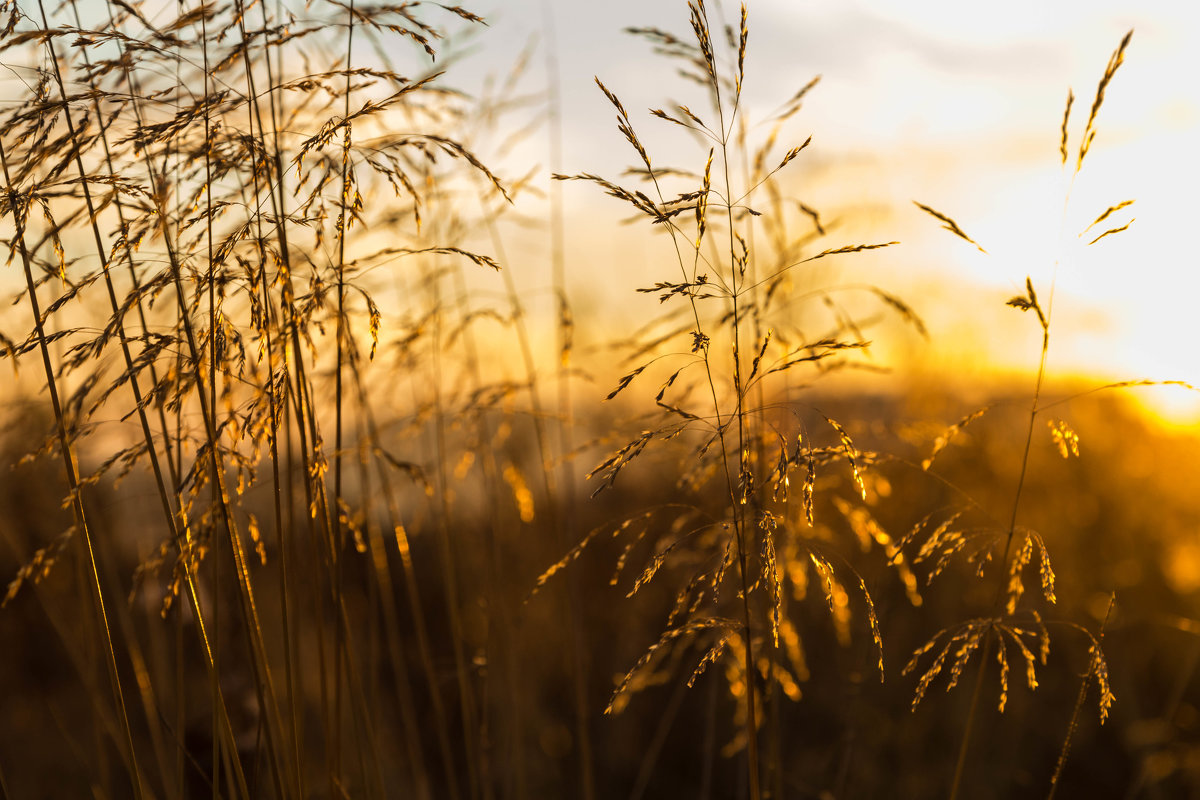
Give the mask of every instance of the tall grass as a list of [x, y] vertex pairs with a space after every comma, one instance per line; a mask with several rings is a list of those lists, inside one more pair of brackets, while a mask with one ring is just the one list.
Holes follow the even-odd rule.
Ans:
[[[607, 712], [619, 712], [651, 666], [671, 648], [699, 645], [688, 685], [728, 652], [737, 656], [727, 671], [741, 729], [734, 748], [744, 749], [749, 797], [763, 797], [759, 738], [765, 697], [798, 696], [796, 673], [804, 671], [799, 635], [786, 614], [786, 597], [802, 597], [810, 579], [823, 587], [831, 612], [846, 624], [848, 605], [845, 581], [860, 594], [868, 635], [882, 648], [874, 605], [861, 576], [837, 566], [837, 556], [811, 535], [817, 467], [844, 460], [858, 493], [865, 499], [864, 458], [844, 426], [807, 401], [793, 381], [804, 368], [816, 375], [856, 365], [844, 356], [868, 349], [861, 322], [842, 312], [833, 299], [841, 287], [812, 287], [808, 294], [794, 291], [793, 273], [819, 259], [887, 247], [897, 242], [843, 245], [798, 258], [808, 235], [788, 237], [780, 194], [775, 192], [769, 215], [776, 251], [773, 258], [749, 247], [760, 212], [749, 205], [756, 189], [773, 183], [813, 140], [776, 152], [776, 137], [815, 82], [801, 84], [773, 121], [774, 129], [760, 146], [748, 142], [741, 103], [749, 29], [747, 9], [743, 5], [737, 28], [714, 25], [704, 1], [689, 3], [691, 41], [657, 29], [632, 29], [681, 65], [681, 72], [701, 87], [704, 106], [680, 104], [650, 111], [658, 120], [687, 130], [708, 151], [699, 167], [658, 166], [644, 146], [622, 101], [597, 78], [597, 84], [617, 113], [617, 127], [640, 161], [630, 171], [647, 189], [627, 187], [591, 173], [555, 177], [591, 181], [667, 234], [679, 274], [638, 289], [681, 307], [633, 344], [638, 362], [606, 397], [611, 401], [653, 369], [667, 375], [653, 399], [658, 419], [591, 472], [604, 490], [653, 443], [686, 438], [691, 448], [678, 481], [686, 499], [619, 520], [611, 535], [627, 537], [617, 574], [646, 532], [634, 522], [652, 518], [666, 529], [628, 595], [634, 595], [668, 564], [682, 561], [685, 573], [664, 632], [619, 684]], [[922, 322], [905, 303], [880, 288], [867, 289], [922, 331]], [[801, 482], [801, 502], [790, 502], [788, 489], [794, 469]], [[783, 765], [777, 749], [769, 772], [781, 786]], [[819, 298], [831, 309], [802, 310], [797, 301]], [[802, 206], [820, 234], [820, 215]], [[574, 559], [599, 528], [567, 556]], [[717, 486], [721, 504], [707, 504]], [[898, 551], [887, 555], [902, 564]]]
[[[14, 408], [0, 444], [13, 463], [0, 527], [14, 554], [3, 634], [32, 666], [4, 668], [47, 696], [35, 730], [45, 744], [0, 754], [0, 793], [154, 797], [639, 797], [676, 792], [704, 797], [846, 796], [885, 779], [843, 743], [857, 735], [889, 754], [907, 724], [955, 738], [954, 763], [907, 751], [924, 772], [904, 784], [961, 796], [991, 773], [979, 754], [987, 664], [999, 663], [1001, 710], [1006, 707], [1010, 661], [1061, 696], [1041, 791], [1067, 793], [1072, 753], [1088, 748], [1083, 699], [1097, 686], [1102, 721], [1118, 692], [1102, 647], [1121, 637], [1121, 613], [1091, 625], [1049, 613], [1063, 568], [1052, 534], [1033, 531], [1033, 489], [1052, 469], [1038, 461], [1037, 436], [1049, 419], [1053, 446], [1074, 458], [1081, 440], [1045, 387], [1053, 293], [1029, 281], [1009, 305], [1034, 314], [1043, 333], [1036, 383], [1021, 430], [1014, 491], [997, 500], [992, 458], [964, 464], [955, 437], [1012, 430], [1003, 401], [967, 416], [919, 452], [887, 433], [897, 406], [831, 384], [841, 371], [880, 371], [874, 337], [930, 335], [915, 308], [884, 286], [817, 281], [811, 265], [888, 255], [896, 241], [841, 241], [836, 223], [796, 198], [796, 171], [820, 137], [797, 133], [814, 80], [800, 79], [772, 118], [750, 120], [742, 98], [754, 25], [746, 7], [729, 24], [702, 0], [688, 3], [688, 34], [631, 28], [683, 75], [694, 98], [650, 109], [651, 122], [681, 137], [663, 159], [646, 147], [628, 88], [596, 82], [635, 163], [621, 178], [555, 174], [601, 187], [659, 239], [666, 257], [636, 292], [659, 299], [662, 312], [612, 346], [622, 375], [600, 396], [579, 376], [612, 371], [576, 340], [561, 182], [549, 190], [547, 275], [522, 262], [504, 223], [532, 206], [541, 167], [516, 178], [484, 165], [548, 108], [550, 171], [561, 169], [561, 99], [526, 99], [528, 51], [484, 98], [455, 91], [448, 31], [489, 32], [471, 10], [437, 4], [283, 3], [81, 4], [3, 5], [0, 41], [7, 69], [23, 83], [2, 119], [3, 236], [21, 283], [0, 344], [16, 375], [6, 389]], [[969, 707], [904, 718], [913, 685], [899, 680], [890, 653], [941, 627], [912, 657], [917, 704], [943, 674], [954, 687], [979, 655]], [[1068, 150], [1071, 100], [1062, 124], [1063, 169], [1077, 175], [1095, 138], [1097, 115], [1130, 40], [1126, 37], [1106, 69], [1079, 143]], [[1128, 203], [1114, 204], [1092, 224], [1093, 245], [1119, 232]], [[1074, 650], [1056, 672], [1047, 650], [1056, 626]], [[1036, 560], [1042, 603], [1031, 603], [1023, 581]], [[950, 216], [918, 203], [959, 238], [975, 244]], [[933, 604], [938, 575], [961, 595]], [[16, 703], [8, 743], [34, 706]]]
[[[438, 248], [399, 246], [373, 250], [350, 243], [352, 227], [369, 223], [363, 201], [376, 176], [410, 198], [409, 226], [418, 225], [426, 160], [449, 157], [480, 173], [503, 195], [496, 177], [438, 126], [448, 109], [434, 72], [408, 79], [392, 69], [354, 66], [353, 36], [407, 38], [433, 56], [439, 31], [408, 8], [376, 9], [330, 6], [331, 19], [295, 18], [288, 9], [234, 4], [181, 7], [174, 21], [152, 23], [133, 5], [86, 10], [99, 18], [82, 20], [74, 5], [53, 28], [44, 11], [28, 21], [11, 5], [6, 46], [33, 46], [29, 69], [39, 83], [10, 116], [13, 134], [3, 146], [22, 166], [8, 175], [8, 212], [16, 222], [13, 250], [22, 252], [36, 336], [13, 350], [42, 349], [80, 537], [89, 554], [115, 700], [124, 719], [125, 700], [74, 461], [75, 443], [104, 416], [137, 414], [143, 440], [119, 451], [86, 478], [92, 484], [115, 465], [127, 473], [142, 461], [150, 463], [163, 511], [163, 542], [137, 579], [148, 585], [161, 563], [172, 573], [162, 600], [164, 616], [184, 592], [209, 677], [213, 747], [209, 779], [216, 795], [225, 783], [239, 796], [249, 796], [256, 780], [247, 776], [221, 676], [250, 669], [261, 746], [254, 749], [275, 796], [306, 794], [304, 716], [298, 649], [309, 646], [296, 619], [314, 618], [328, 792], [341, 793], [348, 774], [382, 792], [382, 770], [344, 761], [344, 754], [376, 750], [359, 649], [346, 597], [347, 553], [367, 548], [348, 496], [346, 416], [353, 396], [343, 384], [348, 361], [360, 358], [362, 332], [369, 336], [373, 358], [382, 316], [361, 276], [387, 258], [418, 256]], [[267, 559], [266, 543], [245, 492], [257, 484], [267, 489], [279, 564], [277, 605], [283, 642], [270, 643], [247, 547]], [[57, 369], [51, 362], [43, 320], [94, 294], [93, 283], [106, 288], [111, 312], [98, 332], [73, 325], [56, 333], [70, 347]], [[43, 312], [25, 231], [36, 207], [56, 261], [45, 274], [63, 286], [48, 312]], [[134, 793], [168, 791], [169, 779], [143, 770], [126, 720], [123, 753]], [[61, 243], [89, 228], [96, 247], [84, 264]], [[406, 135], [391, 134], [377, 122], [401, 109], [418, 124]], [[293, 475], [299, 474], [307, 514], [284, 513]], [[329, 66], [295, 75], [302, 49]], [[459, 653], [463, 713], [473, 715], [466, 668]], [[482, 22], [466, 10], [436, 9], [444, 21]], [[69, 378], [80, 383], [63, 409], [56, 386]], [[440, 251], [495, 268], [489, 258], [451, 247]], [[166, 317], [151, 308], [164, 292], [177, 311]], [[407, 767], [428, 793], [422, 758]], [[123, 284], [109, 268], [118, 257], [130, 267]], [[256, 481], [265, 448], [272, 479]], [[345, 37], [319, 42], [330, 21]], [[146, 721], [157, 742], [166, 733], [152, 716]], [[168, 471], [171, 441], [183, 462]], [[107, 348], [119, 343], [122, 360], [112, 365]], [[293, 242], [312, 235], [316, 248], [301, 250]], [[388, 621], [393, 646], [400, 641], [394, 614]], [[229, 589], [237, 616], [222, 612]], [[458, 768], [445, 752], [450, 783]], [[72, 62], [61, 60], [63, 44], [71, 46]], [[311, 377], [331, 367], [331, 381]], [[316, 591], [298, 595], [297, 581]], [[478, 763], [468, 743], [466, 764]], [[332, 387], [330, 402], [316, 394]], [[432, 658], [424, 658], [432, 684]]]
[[[1051, 606], [1056, 603], [1056, 581], [1044, 535], [1018, 523], [1030, 462], [1030, 453], [1039, 418], [1044, 418], [1046, 410], [1042, 396], [1050, 344], [1054, 284], [1061, 255], [1055, 255], [1049, 298], [1043, 305], [1031, 277], [1025, 279], [1025, 293], [1008, 299], [1007, 305], [1023, 312], [1033, 312], [1041, 329], [1041, 345], [1019, 469], [1007, 524], [997, 532], [986, 531], [973, 542], [951, 525], [943, 525], [922, 547], [927, 554], [941, 549], [940, 562], [962, 550], [981, 571], [994, 558], [996, 585], [989, 615], [943, 630], [918, 650], [904, 671], [914, 671], [923, 655], [934, 653], [934, 659], [921, 676], [913, 705], [918, 704], [931, 683], [945, 670], [951, 687], [957, 683], [970, 659], [978, 652], [980, 663], [950, 789], [952, 800], [960, 795], [972, 734], [983, 689], [986, 665], [994, 655], [1000, 666], [999, 711], [1005, 708], [1008, 693], [1009, 647], [1023, 659], [1029, 689], [1037, 688], [1037, 665], [1046, 663], [1052, 641], [1041, 611], [1021, 608], [1025, 590], [1023, 574], [1036, 560], [1043, 601]], [[1075, 98], [1069, 91], [1061, 127], [1060, 153], [1063, 170], [1070, 169], [1058, 239], [1062, 244], [1072, 189], [1096, 134], [1095, 124], [1107, 89], [1122, 62], [1133, 31], [1126, 34], [1111, 57], [1099, 84], [1074, 159], [1069, 150], [1071, 113]], [[1108, 680], [1108, 667], [1097, 636], [1079, 627], [1089, 640], [1088, 663], [1083, 679], [1083, 690], [1091, 680], [1096, 680], [1100, 722], [1105, 722], [1114, 699]], [[1061, 419], [1049, 419], [1049, 431], [1063, 458], [1079, 456], [1078, 435]], [[915, 205], [939, 221], [949, 232], [986, 253], [952, 218], [922, 203]], [[987, 408], [971, 414], [940, 439], [934, 453], [921, 466], [928, 471], [936, 454], [962, 427], [986, 414]], [[1081, 706], [1077, 701], [1061, 757], [1050, 783], [1050, 795], [1054, 794]], [[1110, 206], [1076, 238], [1083, 238], [1092, 228], [1128, 206], [1128, 201]], [[1091, 238], [1089, 246], [1130, 227], [1128, 222]]]

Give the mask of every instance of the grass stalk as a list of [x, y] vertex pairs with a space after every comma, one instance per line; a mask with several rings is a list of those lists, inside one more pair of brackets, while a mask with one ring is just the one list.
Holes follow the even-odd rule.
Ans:
[[[346, 239], [350, 222], [347, 205], [351, 190], [350, 155], [352, 127], [350, 120], [351, 75], [355, 21], [355, 0], [350, 0], [347, 12], [347, 29], [345, 58], [346, 74], [343, 104], [344, 123], [342, 129], [343, 135], [337, 239], [336, 289], [337, 299], [335, 330], [335, 436], [333, 469], [334, 493], [332, 513], [334, 522], [332, 557], [334, 603], [340, 607], [343, 601], [344, 566], [343, 561], [344, 540], [343, 509], [343, 382], [344, 352], [348, 336], [345, 303], [345, 271]], [[340, 612], [336, 617], [335, 641], [333, 758], [335, 775], [340, 774], [341, 746], [343, 643], [347, 634], [343, 621], [343, 616]]]
[[28, 296], [52, 407], [56, 423], [64, 469], [79, 538], [81, 542], [94, 611], [99, 622], [105, 661], [111, 691], [120, 716], [124, 737], [123, 754], [128, 761], [133, 794], [140, 800], [143, 796], [143, 778], [133, 741], [124, 694], [120, 680], [115, 648], [97, 567], [91, 531], [88, 524], [72, 446], [57, 389], [57, 383], [46, 339], [41, 308], [37, 298], [30, 257], [25, 241], [23, 203], [11, 181], [6, 147], [0, 141], [0, 161], [7, 189], [9, 207], [16, 229], [14, 237], [22, 263]]
[[433, 447], [435, 486], [438, 508], [436, 524], [444, 600], [449, 618], [456, 677], [459, 692], [460, 712], [467, 766], [467, 774], [470, 797], [477, 798], [481, 796], [479, 768], [481, 754], [477, 726], [478, 712], [469, 664], [464, 651], [465, 634], [462, 621], [457, 560], [449, 526], [452, 510], [449, 503], [449, 478], [446, 465], [450, 456], [447, 437], [447, 414], [443, 391], [442, 351], [444, 342], [442, 302], [438, 279], [434, 278], [428, 282], [432, 293], [431, 304], [435, 310], [430, 355], [431, 385], [433, 393]]
[[[577, 518], [574, 463], [570, 455], [574, 449], [573, 433], [575, 423], [569, 370], [573, 333], [570, 295], [566, 279], [565, 236], [562, 185], [552, 180], [550, 190], [550, 251], [552, 284], [560, 306], [556, 331], [558, 357], [556, 361], [556, 440], [559, 454], [560, 492], [553, 495], [549, 492], [549, 465], [542, 452], [542, 470], [547, 479], [547, 499], [559, 538], [559, 545], [564, 548], [577, 541], [578, 533], [573, 521]], [[592, 800], [595, 796], [595, 771], [587, 689], [588, 675], [580, 612], [582, 604], [578, 579], [572, 574], [566, 581], [567, 606], [566, 623], [571, 640], [573, 687], [575, 706], [575, 729], [579, 744], [581, 800]], [[542, 0], [543, 25], [546, 30], [545, 65], [548, 78], [548, 124], [550, 164], [553, 173], [561, 172], [564, 134], [556, 36], [553, 11], [549, 0]], [[561, 503], [554, 498], [558, 493], [563, 497]]]
[[[265, 343], [269, 423], [268, 442], [270, 448], [273, 525], [280, 567], [279, 600], [284, 653], [285, 690], [289, 699], [289, 714], [293, 789], [300, 798], [305, 795], [300, 749], [299, 698], [295, 674], [295, 659], [289, 607], [292, 603], [291, 576], [289, 549], [284, 539], [283, 505], [279, 447], [280, 420], [284, 410], [279, 403], [275, 365], [276, 351], [272, 329], [274, 307], [269, 290], [269, 277], [266, 267], [269, 258], [262, 223], [259, 175], [267, 181], [269, 198], [274, 196], [270, 189], [268, 165], [256, 160], [253, 170], [254, 205], [259, 264], [257, 282], [261, 291], [261, 334]], [[245, 29], [245, 12], [239, 1], [238, 24], [243, 43], [242, 52], [248, 95], [250, 99], [248, 119], [252, 137], [261, 142], [263, 151], [267, 151], [267, 141], [251, 57], [251, 43]], [[270, 59], [268, 43], [264, 41], [263, 60], [269, 67]], [[274, 95], [275, 85], [268, 79], [268, 94]], [[286, 362], [283, 367], [285, 371], [283, 385], [287, 383]]]
[[969, 711], [957, 757], [949, 795], [950, 800], [958, 800], [964, 774], [970, 743], [976, 720], [983, 689], [983, 684], [993, 645], [993, 636], [989, 634], [985, 640], [983, 650], [978, 667], [978, 672], [971, 696]]
[[[403, 581], [414, 626], [418, 652], [425, 679], [425, 687], [434, 710], [433, 717], [434, 730], [439, 748], [448, 797], [454, 800], [460, 796], [457, 776], [444, 701], [439, 686], [416, 573], [400, 507], [396, 499], [397, 494], [384, 464], [376, 458], [377, 474], [403, 571]], [[407, 685], [402, 657], [401, 644], [398, 635], [400, 624], [395, 611], [393, 582], [386, 552], [381, 542], [372, 543], [372, 558], [381, 591], [391, 659], [399, 687]], [[362, 377], [356, 374], [355, 382], [359, 395], [359, 407], [365, 419], [370, 447], [377, 451], [381, 443], [379, 432]], [[425, 761], [416, 750], [418, 769]], [[420, 736], [413, 739], [413, 747], [419, 747]], [[423, 769], [417, 776], [423, 777]]]

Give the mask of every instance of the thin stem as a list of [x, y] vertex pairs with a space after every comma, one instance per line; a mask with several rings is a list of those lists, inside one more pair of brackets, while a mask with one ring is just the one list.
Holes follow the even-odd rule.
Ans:
[[[751, 535], [746, 529], [744, 496], [752, 487], [741, 485], [749, 475], [748, 454], [745, 444], [747, 434], [740, 360], [740, 340], [741, 328], [739, 302], [740, 288], [737, 264], [735, 233], [732, 202], [728, 199], [725, 204], [728, 231], [733, 345], [732, 359], [735, 392], [739, 475], [736, 490], [730, 472], [725, 437], [721, 435], [722, 451], [737, 543], [745, 644], [744, 664], [747, 696], [746, 736], [747, 740], [747, 768], [750, 800], [761, 800], [758, 748], [758, 734], [752, 616], [750, 605], [750, 581], [748, 569], [747, 540]], [[732, 127], [738, 111], [738, 100], [736, 96], [727, 123], [720, 85], [714, 69], [711, 81], [721, 130], [720, 145], [726, 198], [732, 198], [732, 183], [730, 175], [728, 146]], [[709, 28], [706, 9], [700, 5], [704, 27]]]
[[[558, 451], [561, 461], [559, 486], [562, 496], [561, 503], [549, 496], [555, 528], [559, 533], [560, 544], [574, 543], [577, 537], [574, 521], [577, 517], [575, 490], [576, 478], [572, 459], [574, 416], [569, 368], [571, 330], [567, 327], [570, 304], [565, 271], [563, 200], [561, 182], [552, 181], [550, 197], [551, 272], [554, 289], [562, 308], [557, 318], [556, 417]], [[581, 603], [579, 581], [573, 572], [568, 578], [566, 623], [572, 646], [572, 666], [575, 707], [576, 734], [579, 740], [580, 776], [583, 800], [592, 800], [595, 795], [595, 773], [586, 689], [587, 665], [580, 615]], [[548, 93], [550, 161], [553, 172], [560, 172], [564, 137], [554, 17], [550, 0], [542, 0], [543, 21], [549, 42], [545, 49]], [[542, 466], [549, 488], [550, 468], [543, 455]]]
[[28, 296], [52, 407], [56, 422], [61, 454], [80, 540], [83, 544], [88, 582], [95, 611], [101, 627], [106, 665], [111, 690], [120, 714], [134, 793], [139, 800], [143, 797], [143, 780], [134, 745], [123, 690], [121, 686], [115, 651], [94, 551], [92, 536], [84, 509], [82, 494], [71, 441], [66, 425], [45, 333], [42, 314], [31, 269], [31, 258], [26, 246], [21, 201], [11, 182], [6, 149], [0, 139], [0, 160], [8, 193], [9, 204], [16, 230], [14, 236], [22, 261]]
[[979, 663], [977, 676], [973, 692], [965, 730], [958, 754], [950, 792], [949, 800], [957, 800], [965, 769], [966, 759], [981, 697], [984, 680], [993, 642], [992, 632], [988, 631]]
[[[1083, 676], [1063, 743], [1050, 784], [1047, 800], [1053, 800], [1060, 782], [1061, 776], [1068, 757], [1073, 737], [1078, 727], [1078, 722], [1086, 696], [1087, 690], [1093, 676], [1094, 662], [1090, 662], [1088, 670]], [[1116, 596], [1114, 592], [1110, 597], [1109, 603], [1097, 637], [1093, 646], [1099, 648], [1103, 641], [1107, 624], [1115, 604]], [[1193, 666], [1197, 662], [1194, 657]], [[1200, 657], [1200, 650], [1196, 653]]]
[[[352, 52], [355, 17], [355, 2], [351, 0], [347, 11], [346, 70], [341, 178], [340, 209], [338, 220], [337, 306], [335, 337], [336, 343], [335, 398], [334, 491], [333, 508], [334, 532], [332, 546], [333, 591], [335, 606], [342, 606], [344, 583], [344, 567], [342, 553], [344, 544], [343, 509], [343, 371], [347, 332], [345, 312], [345, 269], [346, 237], [349, 226], [348, 203], [351, 186], [350, 165], [352, 126], [348, 119], [350, 114]], [[341, 755], [342, 654], [347, 633], [342, 621], [344, 616], [339, 613], [336, 618], [335, 637], [333, 764], [334, 775], [339, 775]]]

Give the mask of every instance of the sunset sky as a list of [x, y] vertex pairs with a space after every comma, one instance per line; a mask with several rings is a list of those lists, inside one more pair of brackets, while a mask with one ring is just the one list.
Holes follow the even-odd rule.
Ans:
[[[821, 281], [877, 284], [907, 299], [930, 325], [929, 345], [901, 336], [890, 344], [932, 373], [969, 375], [995, 369], [1027, 371], [1036, 368], [1039, 336], [1036, 322], [1004, 306], [1030, 275], [1044, 296], [1054, 284], [1054, 315], [1049, 374], [1086, 375], [1099, 382], [1132, 379], [1181, 380], [1200, 385], [1200, 260], [1191, 241], [1200, 211], [1200, 6], [1181, 0], [1017, 0], [1003, 4], [958, 3], [947, 0], [751, 0], [746, 81], [741, 109], [756, 143], [768, 134], [770, 114], [818, 74], [822, 79], [781, 134], [776, 153], [812, 137], [812, 145], [779, 177], [784, 191], [838, 223], [821, 246], [900, 241], [901, 247], [823, 262]], [[592, 81], [597, 76], [622, 99], [657, 164], [702, 169], [705, 152], [647, 111], [678, 100], [701, 110], [706, 100], [643, 40], [623, 32], [628, 26], [655, 27], [690, 37], [685, 0], [485, 0], [464, 5], [488, 18], [489, 28], [475, 28], [444, 80], [475, 95], [504, 76], [522, 51], [533, 50], [519, 93], [544, 98], [550, 58], [556, 62], [563, 134], [561, 160], [554, 164], [546, 125], [530, 130], [497, 166], [507, 178], [534, 171], [534, 185], [549, 192], [551, 171], [593, 173], [617, 180], [636, 157], [616, 128], [613, 109]], [[639, 322], [658, 305], [633, 289], [673, 276], [668, 243], [644, 225], [621, 225], [627, 209], [589, 185], [561, 184], [566, 232], [566, 269], [581, 322], [597, 308], [614, 330]], [[1099, 115], [1096, 138], [1061, 223], [1066, 181], [1058, 157], [1060, 126], [1068, 87], [1077, 96], [1070, 128], [1074, 152], [1106, 62], [1129, 29], [1134, 36]], [[549, 284], [545, 201], [526, 194], [515, 210], [540, 226], [511, 230], [510, 265], [522, 287], [536, 289]], [[1172, 389], [1140, 392], [1180, 423], [1200, 426], [1200, 394]], [[1089, 247], [1079, 234], [1107, 206], [1137, 200], [1110, 219], [1131, 228]], [[917, 200], [951, 216], [989, 252], [984, 256], [914, 207]], [[709, 0], [710, 15], [736, 24], [738, 5]], [[531, 107], [512, 114], [507, 124], [523, 129], [539, 111]], [[371, 58], [365, 45], [357, 45], [355, 62]]]
[[[814, 142], [783, 178], [788, 191], [826, 213], [844, 215], [844, 228], [830, 234], [828, 246], [870, 241], [902, 241], [885, 256], [840, 264], [845, 280], [871, 279], [906, 296], [930, 323], [934, 341], [915, 356], [933, 369], [983, 363], [1019, 370], [1036, 367], [1037, 323], [1002, 305], [1031, 276], [1044, 294], [1049, 288], [1059, 250], [1050, 374], [1093, 373], [1104, 379], [1178, 379], [1200, 384], [1199, 258], [1188, 241], [1200, 215], [1200, 86], [1200, 17], [1191, 4], [1174, 0], [977, 4], [916, 0], [906, 3], [757, 0], [748, 4], [750, 33], [744, 111], [750, 121], [762, 120], [814, 76], [823, 78], [785, 132], [797, 144], [811, 134]], [[533, 37], [558, 57], [564, 132], [562, 165], [549, 165], [545, 141], [531, 137], [513, 157], [571, 173], [586, 171], [616, 178], [634, 155], [616, 130], [612, 109], [591, 80], [598, 75], [623, 101], [658, 162], [695, 166], [703, 154], [654, 149], [663, 126], [645, 111], [675, 100], [700, 104], [703, 99], [642, 41], [622, 32], [628, 26], [652, 26], [688, 34], [685, 2], [506, 2], [481, 10], [492, 23], [458, 73], [459, 77], [499, 73]], [[626, 210], [591, 187], [571, 183], [564, 188], [569, 272], [578, 291], [629, 297], [642, 279], [610, 265], [655, 262], [663, 245], [638, 227], [617, 227]], [[1074, 189], [1058, 249], [1065, 183], [1057, 151], [1066, 90], [1073, 89], [1072, 146], [1076, 146], [1105, 65], [1124, 33], [1133, 28], [1134, 37], [1100, 112], [1097, 137]], [[1137, 202], [1109, 219], [1121, 224], [1136, 217], [1128, 231], [1086, 248], [1076, 235], [1106, 207], [1131, 198]], [[1167, 389], [1153, 395], [1179, 423], [1200, 421], [1200, 402], [1193, 393]], [[990, 254], [984, 257], [915, 208], [916, 199], [954, 217]], [[545, 50], [537, 50], [527, 87], [534, 91], [545, 77]], [[726, 3], [723, 14], [736, 23], [737, 5]]]

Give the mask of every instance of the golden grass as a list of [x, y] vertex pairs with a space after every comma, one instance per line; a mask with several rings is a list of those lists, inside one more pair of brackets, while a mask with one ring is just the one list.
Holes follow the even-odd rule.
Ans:
[[[879, 434], [897, 410], [821, 389], [820, 381], [839, 371], [878, 368], [869, 349], [883, 315], [928, 338], [916, 306], [880, 285], [815, 285], [801, 266], [900, 245], [827, 240], [837, 227], [791, 196], [786, 176], [820, 144], [791, 134], [815, 77], [788, 96], [759, 139], [741, 101], [753, 28], [745, 5], [728, 26], [703, 0], [688, 2], [689, 36], [632, 28], [690, 78], [694, 99], [648, 110], [650, 119], [693, 135], [694, 152], [651, 153], [623, 99], [632, 90], [595, 81], [636, 164], [618, 180], [586, 172], [552, 177], [597, 185], [660, 237], [673, 262], [632, 291], [658, 297], [661, 314], [619, 343], [623, 372], [609, 389], [584, 384], [561, 241], [555, 243], [553, 337], [528, 317], [540, 279], [508, 260], [499, 220], [522, 202], [528, 185], [484, 164], [500, 114], [521, 111], [519, 64], [500, 95], [476, 107], [448, 84], [439, 61], [447, 28], [484, 23], [460, 6], [214, 3], [162, 10], [126, 3], [77, 8], [74, 0], [53, 11], [7, 3], [0, 47], [27, 87], [6, 111], [0, 143], [5, 244], [25, 279], [0, 350], [15, 369], [36, 356], [42, 371], [23, 370], [11, 394], [26, 407], [2, 440], [29, 495], [1, 521], [17, 556], [1, 608], [31, 629], [53, 715], [24, 763], [0, 751], [0, 791], [11, 797], [39, 791], [112, 797], [606, 797], [668, 785], [679, 770], [681, 796], [794, 797], [801, 782], [849, 795], [854, 769], [865, 783], [881, 780], [863, 760], [834, 771], [816, 763], [865, 701], [892, 725], [856, 725], [880, 752], [891, 752], [905, 724], [933, 729], [959, 756], [897, 784], [958, 797], [993, 773], [978, 751], [986, 674], [998, 669], [997, 710], [1028, 705], [1009, 674], [1016, 667], [1027, 687], [1076, 697], [1038, 791], [1065, 791], [1089, 686], [1096, 688], [1101, 723], [1117, 708], [1107, 654], [1114, 606], [1093, 626], [1071, 579], [1088, 572], [1058, 560], [1064, 537], [1037, 525], [1054, 499], [1028, 500], [1061, 464], [1040, 458], [1034, 430], [1070, 465], [1089, 461], [1090, 435], [1073, 412], [1086, 393], [1047, 399], [1053, 287], [1026, 287], [1007, 304], [1039, 319], [1043, 348], [1026, 420], [994, 422], [1014, 405], [999, 399], [913, 446]], [[1076, 175], [1096, 136], [1098, 114], [1131, 39], [1126, 35], [1108, 63], [1078, 145]], [[1128, 228], [1126, 201], [1108, 206], [1084, 232], [1095, 244]], [[932, 687], [954, 688], [976, 669], [968, 710], [932, 703]], [[917, 202], [955, 236], [986, 252], [952, 217]], [[581, 460], [591, 459], [592, 502], [579, 501]], [[1072, 93], [1062, 122], [1061, 161], [1067, 166]], [[42, 757], [72, 761], [59, 784]], [[897, 671], [892, 636], [913, 654]], [[821, 697], [858, 697], [833, 714]], [[989, 434], [1003, 443], [970, 465]], [[809, 707], [838, 718], [826, 731]], [[668, 714], [653, 710], [669, 685]]]

